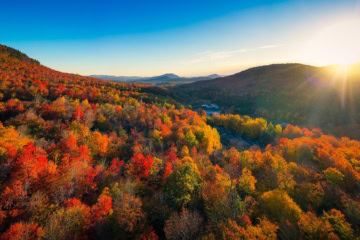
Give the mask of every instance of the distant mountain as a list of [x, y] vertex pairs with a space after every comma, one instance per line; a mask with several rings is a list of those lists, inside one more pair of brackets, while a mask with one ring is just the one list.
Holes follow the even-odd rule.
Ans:
[[355, 64], [349, 67], [347, 71], [336, 66], [316, 67], [299, 64], [273, 64], [275, 65], [262, 66], [249, 69], [230, 76], [215, 79], [176, 86], [170, 89], [175, 98], [187, 104], [215, 103], [227, 111], [254, 116], [263, 116], [274, 121], [280, 121], [309, 126], [334, 128], [340, 126], [355, 124], [360, 124], [360, 64]]
[[213, 74], [206, 76], [210, 78], [213, 79], [220, 78], [221, 76], [217, 74]]
[[90, 77], [92, 77], [105, 80], [114, 81], [118, 81], [122, 82], [133, 81], [137, 80], [142, 79], [142, 77], [130, 76], [119, 76], [103, 75], [90, 75]]
[[220, 75], [215, 74], [207, 75], [209, 76], [191, 77], [181, 77], [177, 75], [171, 73], [167, 73], [159, 76], [148, 77], [128, 76], [122, 76], [100, 75], [90, 75], [90, 77], [93, 77], [105, 80], [115, 81], [128, 82], [145, 83], [159, 85], [157, 84], [170, 83], [187, 83], [206, 80], [215, 79], [220, 77]]

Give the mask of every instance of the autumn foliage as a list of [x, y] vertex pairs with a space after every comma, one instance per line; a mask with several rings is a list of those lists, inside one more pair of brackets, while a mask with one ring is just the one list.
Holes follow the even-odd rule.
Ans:
[[[54, 71], [34, 61], [15, 58], [7, 54], [0, 55], [0, 239], [173, 239], [359, 239], [360, 229], [360, 142], [346, 138], [339, 138], [324, 134], [318, 129], [309, 129], [291, 125], [281, 126], [259, 118], [229, 114], [217, 115], [208, 118], [182, 106], [168, 96], [166, 90], [146, 85], [118, 83]], [[248, 147], [239, 147], [231, 142], [221, 141], [220, 134], [224, 129], [247, 142]]]

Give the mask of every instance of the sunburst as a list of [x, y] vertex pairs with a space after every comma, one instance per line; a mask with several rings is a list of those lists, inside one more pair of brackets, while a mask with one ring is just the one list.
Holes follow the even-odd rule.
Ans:
[[348, 65], [360, 61], [360, 33], [359, 29], [360, 23], [360, 18], [355, 19], [350, 19], [339, 21], [317, 32], [305, 43], [300, 55], [300, 61], [322, 66], [335, 64], [339, 64], [340, 68], [346, 69]]

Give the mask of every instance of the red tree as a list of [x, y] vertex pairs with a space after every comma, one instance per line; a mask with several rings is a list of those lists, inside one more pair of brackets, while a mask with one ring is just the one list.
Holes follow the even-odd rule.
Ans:
[[153, 159], [151, 155], [146, 156], [146, 158], [143, 154], [139, 153], [136, 153], [130, 160], [129, 169], [129, 173], [136, 176], [140, 178], [145, 178], [148, 176], [153, 163]]

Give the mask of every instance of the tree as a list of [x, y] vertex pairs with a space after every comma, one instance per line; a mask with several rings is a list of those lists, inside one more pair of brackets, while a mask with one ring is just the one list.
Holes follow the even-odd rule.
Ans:
[[195, 239], [197, 235], [200, 231], [203, 220], [200, 215], [196, 212], [192, 212], [184, 208], [183, 208], [180, 214], [176, 212], [173, 213], [168, 220], [166, 220], [164, 231], [167, 239], [172, 240], [180, 240]]
[[302, 136], [302, 132], [301, 128], [300, 128], [296, 126], [294, 126], [290, 124], [288, 124], [283, 132], [283, 136], [291, 139], [295, 138], [300, 137]]
[[120, 226], [120, 231], [129, 232], [134, 232], [143, 222], [145, 216], [142, 210], [142, 203], [140, 199], [128, 193], [123, 194], [123, 195], [115, 197], [113, 206], [114, 212], [114, 216], [118, 225]]
[[92, 142], [90, 146], [92, 147], [93, 153], [96, 156], [105, 156], [108, 150], [109, 140], [108, 136], [106, 135], [104, 135], [97, 131], [96, 131], [90, 135], [92, 136], [90, 137]]
[[324, 211], [323, 219], [331, 224], [333, 228], [335, 233], [342, 239], [349, 240], [354, 239], [354, 234], [350, 224], [346, 221], [345, 217], [341, 212], [341, 211], [334, 209], [329, 210], [331, 211], [325, 212]]
[[331, 167], [323, 171], [324, 174], [328, 182], [342, 186], [343, 186], [344, 182], [343, 183], [344, 175], [342, 173], [335, 168], [331, 168]]
[[255, 177], [253, 176], [251, 171], [246, 168], [245, 167], [242, 171], [242, 175], [239, 177], [237, 186], [240, 192], [247, 194], [253, 193], [255, 190], [255, 184], [257, 181]]
[[299, 220], [298, 225], [301, 231], [304, 238], [307, 239], [320, 239], [337, 240], [339, 239], [337, 235], [333, 232], [333, 229], [330, 223], [324, 219], [320, 218], [317, 218], [315, 214], [311, 212], [301, 214], [301, 218]]
[[263, 133], [267, 128], [267, 122], [265, 119], [261, 118], [257, 118], [255, 119], [250, 119], [244, 123], [243, 124], [244, 131], [245, 135], [254, 140], [260, 138]]
[[202, 191], [202, 197], [204, 201], [204, 209], [207, 217], [211, 222], [215, 223], [219, 222], [224, 221], [230, 217], [238, 214], [237, 208], [234, 209], [230, 198], [231, 186], [231, 181], [230, 176], [219, 167], [215, 166], [216, 167], [211, 168], [205, 177], [204, 185]]
[[255, 239], [264, 240], [276, 240], [277, 236], [276, 232], [278, 228], [278, 226], [272, 223], [265, 218], [261, 219], [258, 225], [248, 225], [245, 227], [240, 226], [233, 220], [229, 219], [224, 223], [220, 223], [219, 227], [220, 231], [219, 238], [226, 240], [240, 239], [249, 240]]
[[96, 222], [100, 221], [110, 214], [112, 213], [112, 199], [110, 195], [109, 190], [108, 188], [105, 188], [102, 193], [98, 198], [98, 200], [96, 204], [91, 207], [91, 209], [92, 219]]
[[1, 122], [0, 125], [0, 157], [3, 151], [5, 152], [5, 149], [3, 148], [7, 148], [10, 146], [14, 147], [15, 149], [19, 149], [21, 148], [29, 142], [30, 142], [30, 138], [22, 136], [20, 136], [13, 126], [8, 127], [4, 127]]
[[79, 121], [83, 118], [84, 114], [84, 112], [81, 107], [81, 105], [78, 105], [75, 110], [73, 114], [73, 118], [77, 120], [78, 121]]
[[17, 178], [23, 181], [29, 181], [32, 183], [39, 179], [40, 175], [47, 169], [48, 165], [48, 161], [46, 152], [42, 149], [37, 147], [32, 143], [29, 143], [23, 147], [21, 154], [18, 157], [16, 161], [16, 167], [15, 174]]
[[16, 223], [10, 226], [10, 228], [6, 232], [1, 235], [0, 239], [3, 240], [38, 240], [42, 239], [44, 233], [42, 228], [36, 223], [31, 222], [29, 223], [25, 223], [19, 222], [21, 223]]
[[115, 176], [120, 174], [121, 167], [124, 165], [124, 162], [120, 160], [117, 159], [117, 158], [113, 158], [111, 162], [109, 167], [108, 170], [111, 174]]
[[309, 207], [315, 210], [321, 205], [325, 194], [324, 190], [320, 184], [321, 183], [314, 184], [306, 182], [307, 183], [304, 183], [296, 184], [292, 195], [295, 201], [300, 205], [302, 209], [306, 209]]
[[86, 204], [81, 203], [78, 199], [74, 198], [69, 200], [65, 203], [65, 207], [58, 210], [51, 215], [47, 221], [44, 230], [44, 238], [49, 240], [66, 239], [78, 239], [91, 225], [90, 209]]
[[189, 152], [189, 148], [185, 145], [184, 145], [181, 150], [181, 154], [180, 152], [181, 157], [184, 157], [189, 156], [190, 150]]
[[168, 177], [169, 176], [170, 176], [173, 171], [173, 170], [171, 162], [166, 162], [164, 168], [164, 170], [163, 179], [167, 179]]
[[172, 152], [174, 151], [169, 151], [167, 154], [167, 158], [166, 156], [167, 162], [173, 163], [174, 162], [178, 159], [176, 153]]
[[292, 222], [297, 222], [300, 218], [302, 212], [298, 205], [290, 198], [286, 192], [279, 190], [272, 190], [274, 191], [265, 192], [261, 197], [262, 208], [269, 217], [275, 220], [280, 221], [284, 221], [288, 220]]
[[190, 147], [196, 146], [198, 143], [198, 142], [195, 135], [193, 133], [190, 129], [185, 133], [185, 139], [187, 143]]
[[131, 176], [135, 176], [141, 178], [147, 178], [149, 174], [153, 164], [153, 159], [151, 155], [149, 155], [145, 157], [143, 154], [139, 153], [135, 153], [133, 157], [130, 160], [130, 162], [128, 166], [128, 174]]
[[170, 201], [175, 207], [180, 208], [199, 196], [201, 187], [202, 181], [199, 171], [194, 163], [187, 163], [180, 166], [173, 171], [170, 176], [166, 179], [166, 183], [165, 190], [168, 197]]

